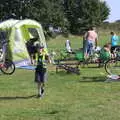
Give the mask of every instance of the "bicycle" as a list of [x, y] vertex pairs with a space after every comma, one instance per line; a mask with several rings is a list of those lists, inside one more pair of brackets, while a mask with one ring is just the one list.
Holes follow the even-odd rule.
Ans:
[[64, 70], [68, 73], [74, 73], [78, 75], [80, 75], [80, 69], [79, 68], [80, 62], [77, 58], [76, 55], [77, 55], [79, 50], [75, 50], [72, 52], [70, 52], [70, 53], [64, 50], [64, 51], [62, 50], [61, 52], [60, 50], [60, 55], [57, 55], [61, 57], [58, 57], [55, 61], [56, 69], [56, 73], [58, 73], [59, 69], [63, 69]]
[[67, 71], [67, 73], [74, 73], [78, 75], [80, 75], [79, 63], [62, 63], [59, 61], [56, 65], [56, 72], [57, 74], [59, 69], [65, 69], [63, 70]]
[[1, 72], [7, 75], [10, 75], [14, 73], [15, 71], [15, 65], [11, 60], [7, 59], [6, 58], [7, 46], [7, 42], [6, 41], [2, 43], [2, 49], [0, 51], [0, 68]]
[[120, 47], [119, 47], [115, 49], [114, 52], [114, 58], [108, 60], [105, 64], [105, 68], [106, 72], [110, 75], [120, 75]]

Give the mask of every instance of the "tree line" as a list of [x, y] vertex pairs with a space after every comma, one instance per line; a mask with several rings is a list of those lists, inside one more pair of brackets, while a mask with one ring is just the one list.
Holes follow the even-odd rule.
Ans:
[[1, 0], [0, 3], [0, 20], [2, 21], [11, 18], [19, 19], [23, 19], [27, 18], [34, 19], [38, 21], [47, 29], [48, 26], [51, 25], [56, 27], [57, 26], [61, 27], [64, 30], [68, 30], [72, 33], [79, 33], [84, 30], [91, 26], [98, 26], [103, 23], [104, 20], [106, 20], [110, 12], [110, 8], [107, 5], [105, 1], [97, 0]]

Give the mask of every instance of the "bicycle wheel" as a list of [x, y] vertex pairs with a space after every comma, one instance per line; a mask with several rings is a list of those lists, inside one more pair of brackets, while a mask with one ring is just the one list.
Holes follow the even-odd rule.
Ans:
[[10, 60], [6, 60], [2, 67], [1, 66], [1, 71], [5, 74], [10, 75], [14, 73], [15, 69], [15, 64]]
[[105, 69], [108, 74], [113, 75], [120, 75], [120, 60], [118, 59], [110, 59], [112, 60], [108, 60], [105, 64]]

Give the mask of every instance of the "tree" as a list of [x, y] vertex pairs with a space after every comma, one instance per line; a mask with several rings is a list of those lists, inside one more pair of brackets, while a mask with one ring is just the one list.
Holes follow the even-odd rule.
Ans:
[[69, 29], [73, 34], [73, 32], [78, 33], [91, 26], [96, 26], [101, 24], [108, 16], [110, 11], [106, 4], [107, 3], [100, 0], [5, 0], [3, 1], [4, 0], [0, 1], [0, 16], [1, 20], [8, 19], [8, 18], [23, 19], [27, 18], [34, 19], [40, 22], [44, 25], [49, 26], [47, 25], [57, 26], [67, 29]]
[[6, 0], [3, 2], [1, 2], [0, 6], [1, 12], [0, 10], [1, 14], [0, 13], [1, 20], [2, 20], [10, 18], [20, 19], [31, 18], [29, 19], [34, 19], [42, 23], [43, 25], [48, 27], [49, 25], [62, 27], [63, 28], [68, 26], [68, 22], [66, 18], [65, 19], [64, 11], [63, 0]]
[[98, 0], [65, 0], [64, 4], [65, 8], [65, 12], [68, 19], [70, 23], [70, 28], [71, 32], [76, 32], [74, 33], [78, 32], [78, 33], [91, 26], [97, 26], [101, 24], [104, 20], [106, 20], [109, 14], [110, 10], [107, 5], [106, 2], [105, 2]]
[[28, 8], [29, 14], [28, 16], [31, 18], [33, 18], [43, 23], [44, 24], [52, 24], [54, 26], [64, 26], [65, 23], [64, 14], [63, 8], [62, 1], [58, 0], [33, 0]]

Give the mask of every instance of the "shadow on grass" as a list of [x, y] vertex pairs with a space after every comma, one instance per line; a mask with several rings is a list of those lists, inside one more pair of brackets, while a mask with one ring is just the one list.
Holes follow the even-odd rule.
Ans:
[[21, 96], [17, 96], [13, 97], [15, 96], [11, 97], [13, 96], [7, 97], [0, 97], [0, 100], [10, 100], [23, 99], [28, 99], [36, 97], [36, 95], [30, 95], [32, 96], [27, 96], [23, 97]]
[[67, 76], [75, 73], [70, 73], [64, 70], [63, 71], [61, 70], [62, 71], [51, 73], [49, 74], [52, 75], [56, 75], [54, 74], [61, 76]]
[[60, 76], [64, 76], [75, 75], [81, 75], [74, 72], [70, 72], [63, 70], [64, 71], [60, 71], [56, 73], [56, 74]]
[[90, 68], [88, 69], [92, 68], [96, 68], [94, 69], [98, 68], [96, 69], [104, 68], [104, 66], [97, 66], [99, 65], [93, 66], [85, 65], [80, 67], [85, 68]]
[[83, 79], [78, 82], [102, 82], [106, 81], [106, 77], [102, 77], [98, 76], [100, 77], [84, 77], [80, 78]]
[[61, 111], [55, 110], [49, 112], [46, 114], [49, 114], [54, 115], [59, 113]]

